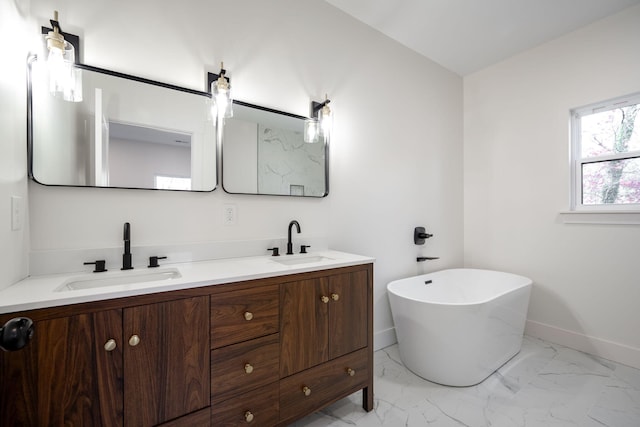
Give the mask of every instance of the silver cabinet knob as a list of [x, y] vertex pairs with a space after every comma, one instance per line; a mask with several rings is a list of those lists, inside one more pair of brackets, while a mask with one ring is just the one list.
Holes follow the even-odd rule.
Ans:
[[110, 352], [116, 349], [117, 345], [116, 341], [113, 339], [109, 339], [104, 345], [104, 349], [109, 352]]
[[137, 346], [140, 342], [141, 341], [139, 336], [134, 334], [134, 335], [131, 336], [129, 340], [129, 345], [133, 347]]

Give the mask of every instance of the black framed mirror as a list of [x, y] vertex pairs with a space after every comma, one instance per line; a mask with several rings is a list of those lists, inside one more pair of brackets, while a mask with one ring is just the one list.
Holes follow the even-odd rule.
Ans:
[[45, 64], [34, 56], [28, 60], [28, 144], [29, 176], [42, 185], [64, 186], [196, 191], [204, 192], [213, 191], [217, 185], [217, 161], [216, 130], [210, 116], [210, 94], [95, 67], [77, 64], [82, 80], [82, 102], [68, 102], [52, 96], [48, 92]]
[[234, 194], [249, 194], [326, 198], [329, 192], [329, 144], [324, 142], [308, 143], [304, 142], [304, 128], [306, 117], [296, 115], [240, 101], [233, 100], [233, 117], [225, 119], [222, 137], [221, 151], [222, 165], [222, 184], [225, 191]]

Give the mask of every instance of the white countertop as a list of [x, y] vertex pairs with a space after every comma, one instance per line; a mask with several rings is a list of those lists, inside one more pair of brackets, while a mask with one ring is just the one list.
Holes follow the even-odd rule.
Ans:
[[[160, 270], [177, 269], [181, 277], [177, 278], [128, 284], [115, 285], [75, 290], [59, 290], [72, 281], [113, 277], [124, 274], [119, 270], [96, 273], [87, 272], [83, 273], [58, 274], [35, 276], [29, 277], [5, 289], [0, 292], [0, 314], [42, 308], [162, 292], [277, 276], [371, 263], [374, 258], [328, 250], [306, 254], [284, 255], [278, 257], [264, 256], [246, 257], [182, 263], [161, 263]], [[294, 261], [300, 260], [302, 263], [287, 266], [275, 260]], [[160, 269], [137, 269], [132, 271], [156, 271]], [[302, 262], [308, 257], [313, 262]]]

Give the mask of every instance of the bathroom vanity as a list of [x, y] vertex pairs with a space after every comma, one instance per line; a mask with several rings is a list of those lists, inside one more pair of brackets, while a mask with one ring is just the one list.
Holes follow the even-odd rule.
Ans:
[[[322, 256], [309, 257], [293, 256], [291, 265], [279, 264], [265, 257], [242, 260], [224, 260], [177, 265], [182, 277], [162, 283], [116, 285], [107, 290], [99, 288], [71, 291], [59, 291], [70, 279], [62, 277], [27, 279], [23, 285], [26, 292], [42, 286], [41, 293], [57, 293], [48, 307], [29, 309], [26, 299], [14, 304], [23, 308], [9, 313], [6, 298], [0, 316], [0, 325], [17, 316], [32, 318], [35, 330], [33, 338], [23, 350], [0, 353], [0, 425], [147, 426], [234, 426], [239, 425], [284, 426], [356, 391], [363, 390], [363, 409], [373, 409], [372, 259], [329, 251]], [[0, 291], [0, 297], [11, 298], [16, 289]], [[44, 296], [32, 305], [46, 305]]]

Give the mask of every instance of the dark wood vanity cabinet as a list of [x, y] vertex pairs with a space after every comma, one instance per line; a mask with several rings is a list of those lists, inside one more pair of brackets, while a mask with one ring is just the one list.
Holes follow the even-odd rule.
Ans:
[[284, 425], [298, 418], [300, 414], [310, 413], [358, 390], [363, 389], [363, 408], [368, 411], [373, 408], [372, 315], [371, 269], [360, 268], [313, 278], [288, 282], [281, 285], [280, 362], [280, 422]]
[[368, 346], [367, 321], [369, 309], [368, 304], [368, 279], [365, 270], [285, 283], [281, 285], [281, 353], [280, 376], [285, 377], [364, 347]]
[[[209, 406], [210, 385], [208, 380], [209, 374], [209, 299], [203, 296], [135, 307], [124, 310], [124, 414], [125, 426], [152, 426], [176, 419]], [[139, 336], [139, 344], [134, 345], [136, 336]], [[193, 425], [185, 420], [185, 425]]]
[[279, 305], [278, 301], [279, 285], [271, 280], [253, 282], [249, 287], [241, 283], [218, 289], [226, 291], [211, 295], [211, 426], [237, 426], [241, 425], [274, 426], [278, 421], [279, 341]]
[[109, 353], [102, 346], [112, 338], [122, 343], [122, 310], [109, 310], [100, 312], [41, 320], [34, 319], [35, 331], [33, 339], [28, 346], [21, 350], [12, 352], [0, 352], [0, 426], [56, 426], [60, 425], [95, 426], [123, 425], [123, 370], [122, 347], [118, 346]]
[[212, 425], [221, 426], [257, 425], [262, 426], [285, 426], [358, 390], [363, 389], [363, 406], [366, 411], [373, 409], [372, 308], [372, 265], [355, 266], [254, 281], [251, 287], [241, 283], [211, 297], [212, 352], [211, 357]]
[[363, 389], [363, 408], [373, 409], [372, 294], [372, 264], [354, 266], [154, 294], [0, 315], [0, 323], [21, 315], [34, 320], [35, 334], [28, 346], [16, 352], [0, 352], [0, 426], [136, 426], [191, 427], [252, 425], [263, 426], [284, 426], [358, 390]]
[[[35, 332], [32, 342], [22, 350], [14, 352], [0, 352], [0, 426], [156, 426], [168, 422], [173, 426], [202, 425], [190, 423], [186, 418], [201, 419], [208, 414], [209, 398], [209, 337], [208, 298], [203, 296], [119, 309], [114, 309], [67, 315], [62, 314], [76, 311], [80, 307], [38, 310], [28, 314], [34, 318]], [[197, 412], [206, 407], [206, 414]]]

